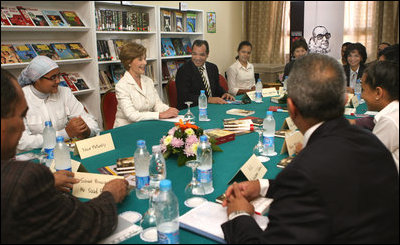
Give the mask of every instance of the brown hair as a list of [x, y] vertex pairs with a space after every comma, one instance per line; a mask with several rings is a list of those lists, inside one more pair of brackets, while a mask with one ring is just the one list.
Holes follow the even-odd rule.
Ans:
[[130, 67], [129, 66], [132, 61], [136, 58], [141, 57], [144, 55], [146, 55], [146, 48], [142, 45], [134, 42], [132, 43], [128, 42], [130, 43], [126, 43], [121, 49], [121, 51], [119, 57], [126, 71], [127, 70], [128, 71]]

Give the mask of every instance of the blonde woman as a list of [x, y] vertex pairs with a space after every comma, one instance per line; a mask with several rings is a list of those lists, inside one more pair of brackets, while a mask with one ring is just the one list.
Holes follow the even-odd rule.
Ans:
[[134, 43], [128, 43], [121, 48], [120, 59], [126, 71], [124, 75], [116, 85], [116, 95], [118, 102], [116, 117], [114, 128], [126, 125], [135, 122], [146, 120], [153, 120], [177, 117], [179, 112], [176, 108], [172, 108], [162, 102], [154, 86], [154, 83], [152, 79], [144, 75], [146, 63], [146, 48], [140, 44]]

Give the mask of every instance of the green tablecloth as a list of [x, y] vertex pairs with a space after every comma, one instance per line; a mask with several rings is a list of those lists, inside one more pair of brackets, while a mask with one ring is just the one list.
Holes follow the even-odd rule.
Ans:
[[[137, 140], [144, 139], [148, 150], [151, 151], [151, 146], [158, 144], [160, 140], [174, 124], [170, 122], [158, 121], [142, 121], [100, 133], [102, 134], [111, 133], [115, 147], [115, 150], [81, 160], [79, 156], [73, 156], [72, 158], [82, 163], [90, 173], [99, 173], [98, 168], [110, 165], [115, 164], [117, 158], [133, 156], [136, 146]], [[258, 135], [255, 131], [248, 134], [237, 136], [235, 140], [219, 145], [223, 151], [213, 153], [214, 164], [213, 165], [213, 180], [214, 192], [205, 196], [209, 201], [213, 201], [226, 190], [229, 181], [246, 161], [252, 156], [253, 147], [258, 143]], [[204, 129], [217, 128], [223, 128], [223, 119], [228, 118], [241, 118], [241, 116], [226, 115], [226, 111], [233, 108], [237, 108], [256, 111], [252, 116], [264, 118], [268, 107], [272, 105], [279, 105], [269, 102], [271, 98], [263, 98], [264, 103], [258, 104], [254, 103], [243, 105], [234, 105], [228, 104], [224, 105], [208, 104], [208, 115], [211, 120], [207, 122], [198, 122], [198, 107], [191, 108], [192, 113], [196, 116], [196, 125]], [[167, 167], [167, 178], [172, 181], [172, 188], [179, 200], [179, 204], [180, 216], [190, 210], [184, 204], [184, 189], [191, 179], [191, 170], [187, 167], [178, 167], [176, 157], [171, 157], [166, 161]], [[138, 200], [134, 191], [132, 191], [121, 204], [118, 204], [118, 212], [121, 213], [125, 211], [135, 211], [143, 214], [148, 208], [148, 200]], [[280, 155], [280, 153], [284, 139], [275, 137], [275, 150], [279, 155], [270, 158], [270, 161], [263, 163], [267, 170], [264, 178], [273, 179], [282, 170], [275, 166], [281, 159], [288, 156], [287, 153]], [[180, 229], [180, 243], [215, 243], [214, 241], [182, 229]], [[279, 130], [289, 113], [281, 112], [274, 112], [274, 116], [276, 123], [276, 129]], [[144, 243], [139, 236], [135, 236], [122, 243]], [[357, 113], [364, 113], [366, 109], [365, 103], [357, 108]], [[182, 110], [179, 114], [183, 115], [188, 110]], [[351, 116], [347, 118], [355, 118]]]

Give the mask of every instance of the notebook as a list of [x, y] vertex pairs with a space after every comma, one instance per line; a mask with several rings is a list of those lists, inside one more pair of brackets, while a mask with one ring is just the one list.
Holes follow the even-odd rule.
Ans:
[[98, 242], [98, 244], [116, 244], [128, 239], [138, 234], [142, 231], [141, 227], [130, 222], [126, 219], [119, 215], [118, 218], [118, 224], [116, 230], [109, 236]]

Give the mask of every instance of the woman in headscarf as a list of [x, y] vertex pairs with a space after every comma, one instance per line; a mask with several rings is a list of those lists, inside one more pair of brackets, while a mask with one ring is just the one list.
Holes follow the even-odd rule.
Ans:
[[70, 89], [59, 85], [60, 81], [60, 71], [58, 65], [52, 60], [46, 56], [36, 56], [30, 63], [21, 73], [18, 78], [18, 82], [22, 88], [29, 107], [27, 114], [24, 120], [25, 125], [25, 129], [17, 147], [20, 152], [43, 147], [43, 130], [45, 126], [45, 121], [51, 121], [53, 126], [56, 131], [57, 136], [64, 136], [65, 139], [74, 138], [83, 139], [97, 134], [100, 130], [98, 124], [92, 115], [87, 113], [81, 103], [75, 98]]

